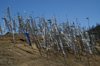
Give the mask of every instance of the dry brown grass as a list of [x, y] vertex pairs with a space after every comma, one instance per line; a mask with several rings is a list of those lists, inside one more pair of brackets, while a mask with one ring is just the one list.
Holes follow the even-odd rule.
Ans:
[[[32, 45], [33, 49], [29, 46], [25, 36], [24, 34], [16, 34], [15, 37], [15, 48], [12, 42], [12, 36], [11, 34], [7, 34], [4, 36], [0, 36], [0, 66], [89, 66], [87, 60], [87, 56], [86, 58], [85, 54], [81, 56], [81, 60], [80, 62], [80, 57], [77, 53], [77, 58], [75, 58], [75, 56], [71, 50], [72, 49], [69, 49], [67, 48], [68, 57], [65, 57], [66, 63], [65, 65], [64, 58], [61, 52], [57, 51], [49, 50], [48, 61], [47, 58], [46, 50], [45, 49], [41, 49], [42, 54], [42, 58], [40, 55], [39, 51], [35, 46], [34, 42], [32, 42]], [[99, 55], [95, 55], [95, 57], [94, 55], [92, 59], [90, 55], [90, 66], [100, 66], [100, 57]], [[41, 35], [38, 35], [39, 38], [41, 38]]]

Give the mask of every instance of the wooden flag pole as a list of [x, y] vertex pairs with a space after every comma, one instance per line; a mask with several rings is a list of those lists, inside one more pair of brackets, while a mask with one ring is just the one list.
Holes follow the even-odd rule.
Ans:
[[8, 11], [8, 16], [10, 20], [11, 24], [11, 27], [12, 31], [11, 29], [13, 38], [14, 46], [15, 48], [15, 40], [13, 30], [13, 26], [11, 16], [10, 11], [10, 7], [8, 5], [7, 13]]

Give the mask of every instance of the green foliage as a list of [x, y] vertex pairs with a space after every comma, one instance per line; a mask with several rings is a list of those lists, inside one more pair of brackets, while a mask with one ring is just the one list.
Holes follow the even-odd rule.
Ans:
[[100, 24], [97, 23], [95, 27], [93, 25], [92, 28], [90, 28], [89, 32], [88, 30], [89, 34], [94, 34], [96, 37], [96, 39], [100, 39]]

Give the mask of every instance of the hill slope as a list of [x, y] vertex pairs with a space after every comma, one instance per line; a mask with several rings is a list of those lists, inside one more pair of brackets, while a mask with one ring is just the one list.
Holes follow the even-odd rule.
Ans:
[[[34, 41], [32, 44], [33, 49], [29, 46], [27, 41], [25, 37], [25, 35], [21, 34], [15, 34], [15, 46], [14, 48], [14, 43], [12, 43], [12, 35], [10, 33], [2, 36], [0, 36], [0, 66], [88, 66], [87, 58], [83, 55], [82, 57], [81, 55], [81, 62], [80, 59], [79, 55], [75, 56], [78, 58], [75, 58], [75, 57], [69, 50], [68, 55], [68, 59], [66, 56], [64, 61], [64, 59], [63, 55], [61, 53], [50, 51], [49, 52], [48, 61], [47, 58], [45, 49], [40, 50], [42, 51], [42, 57], [41, 57], [39, 52], [37, 48], [35, 46]], [[100, 62], [100, 57], [97, 55], [96, 54], [94, 58], [94, 55], [92, 60], [92, 58], [90, 58], [90, 66], [99, 66]], [[65, 59], [66, 61], [66, 65], [65, 63]]]

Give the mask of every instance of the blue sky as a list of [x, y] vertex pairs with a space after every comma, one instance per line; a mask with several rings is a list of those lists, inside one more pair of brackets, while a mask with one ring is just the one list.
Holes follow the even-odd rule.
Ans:
[[[15, 13], [17, 19], [17, 15], [18, 11], [21, 15], [24, 15], [24, 9], [27, 15], [28, 16], [32, 14], [32, 10], [33, 12], [35, 17], [38, 16], [42, 16], [42, 15], [45, 11], [45, 18], [48, 19], [52, 19], [52, 18], [54, 15], [55, 14], [58, 23], [65, 22], [66, 18], [67, 20], [68, 18], [69, 22], [77, 21], [75, 20], [76, 16], [78, 18], [78, 22], [81, 23], [81, 26], [85, 26], [88, 27], [88, 22], [86, 18], [89, 17], [90, 25], [90, 26], [95, 25], [97, 24], [95, 23], [100, 23], [99, 20], [100, 22], [100, 0], [0, 0], [0, 18], [3, 17], [2, 11], [4, 11], [7, 15], [7, 7], [10, 6], [11, 13], [12, 17], [13, 17]], [[0, 19], [2, 25], [3, 27], [3, 20]]]

